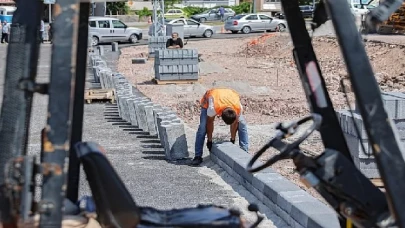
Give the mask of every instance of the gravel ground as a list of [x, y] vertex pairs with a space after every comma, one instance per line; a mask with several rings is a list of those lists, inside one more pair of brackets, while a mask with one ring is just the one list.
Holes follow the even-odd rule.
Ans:
[[[275, 33], [263, 35], [259, 38], [248, 38], [221, 40], [211, 40], [195, 42], [189, 41], [187, 47], [198, 50], [206, 64], [212, 63], [223, 68], [220, 73], [200, 74], [201, 83], [190, 85], [155, 85], [150, 81], [154, 77], [153, 68], [153, 60], [143, 65], [131, 65], [131, 58], [147, 54], [147, 46], [122, 49], [122, 53], [118, 65], [118, 70], [129, 78], [137, 87], [154, 101], [173, 108], [193, 129], [197, 129], [199, 117], [198, 101], [207, 89], [217, 86], [225, 86], [233, 88], [241, 94], [245, 112], [249, 126], [249, 132], [251, 146], [249, 152], [253, 153], [269, 139], [274, 132], [273, 123], [280, 121], [285, 121], [299, 118], [308, 114], [308, 109], [305, 97], [292, 56], [292, 45], [289, 34], [280, 34]], [[373, 67], [382, 90], [397, 91], [405, 91], [405, 48], [400, 44], [405, 44], [405, 36], [387, 36], [369, 35], [363, 37], [369, 40], [365, 44]], [[336, 111], [347, 107], [339, 82], [340, 78], [344, 79], [347, 90], [351, 90], [338, 45], [331, 31], [331, 27], [330, 23], [322, 27], [314, 34], [313, 44]], [[273, 166], [283, 175], [305, 188], [298, 180], [298, 175], [294, 173], [293, 164], [289, 161], [281, 161]], [[323, 148], [319, 134], [316, 133], [303, 143], [305, 148], [315, 152], [321, 152]], [[229, 140], [228, 127], [218, 120], [214, 134], [219, 139]], [[353, 107], [353, 96], [350, 92], [348, 95]], [[370, 40], [391, 43], [389, 44], [372, 42]], [[320, 197], [312, 190], [308, 191], [315, 196]], [[264, 159], [274, 152], [270, 151]]]

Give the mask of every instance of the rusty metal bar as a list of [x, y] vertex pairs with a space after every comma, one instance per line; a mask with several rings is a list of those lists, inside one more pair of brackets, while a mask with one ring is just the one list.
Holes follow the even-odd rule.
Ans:
[[67, 192], [66, 194], [68, 199], [75, 203], [78, 199], [80, 171], [80, 162], [75, 152], [74, 144], [82, 141], [83, 118], [84, 112], [84, 95], [87, 64], [88, 26], [90, 3], [80, 3], [80, 10], [79, 27], [77, 51], [76, 64], [77, 69], [76, 74], [75, 93], [74, 97], [73, 114], [72, 125], [71, 140], [69, 156], [69, 170]]
[[42, 197], [38, 205], [40, 216], [40, 227], [61, 227], [63, 200], [65, 197], [67, 169], [67, 156], [69, 152], [70, 144], [72, 114], [73, 108], [74, 88], [76, 73], [77, 40], [79, 17], [79, 0], [57, 0], [54, 9], [54, 15], [55, 17], [54, 26], [51, 67], [51, 75], [48, 94], [49, 94], [48, 113], [47, 125], [45, 128], [45, 133], [42, 142], [43, 144], [41, 169], [43, 178]]
[[42, 6], [42, 2], [38, 0], [26, 1], [16, 1], [17, 9], [14, 13], [9, 40], [4, 87], [3, 102], [0, 117], [0, 219], [0, 223], [6, 226], [13, 222], [10, 212], [10, 208], [9, 201], [4, 194], [3, 188], [5, 173], [5, 167], [8, 161], [14, 157], [19, 156], [26, 153], [26, 146], [27, 142], [33, 94], [36, 91], [30, 90], [31, 86], [35, 84], [35, 80], [37, 71], [37, 63], [39, 52], [39, 47], [38, 36]]

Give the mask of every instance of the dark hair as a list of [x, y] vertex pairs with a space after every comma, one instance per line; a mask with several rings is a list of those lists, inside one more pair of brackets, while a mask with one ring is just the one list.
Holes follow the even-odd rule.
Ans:
[[236, 118], [236, 113], [233, 109], [229, 108], [225, 108], [227, 109], [224, 109], [221, 116], [224, 122], [228, 125], [230, 125], [235, 122]]

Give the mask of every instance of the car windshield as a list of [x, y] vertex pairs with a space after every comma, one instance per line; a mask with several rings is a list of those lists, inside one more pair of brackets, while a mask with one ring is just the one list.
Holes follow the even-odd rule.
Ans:
[[240, 15], [236, 15], [233, 17], [231, 18], [233, 19], [237, 19], [237, 20], [242, 18], [243, 17], [247, 15], [241, 14]]

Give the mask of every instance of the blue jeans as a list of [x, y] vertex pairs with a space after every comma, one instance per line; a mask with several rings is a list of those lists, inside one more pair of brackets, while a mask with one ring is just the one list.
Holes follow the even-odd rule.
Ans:
[[[200, 122], [196, 135], [195, 148], [195, 156], [202, 156], [203, 152], [204, 145], [206, 133], [206, 128], [208, 116], [207, 115], [207, 109], [201, 107]], [[247, 152], [248, 150], [248, 137], [247, 126], [245, 118], [241, 115], [240, 114], [239, 119], [238, 129], [239, 145], [240, 147]]]

